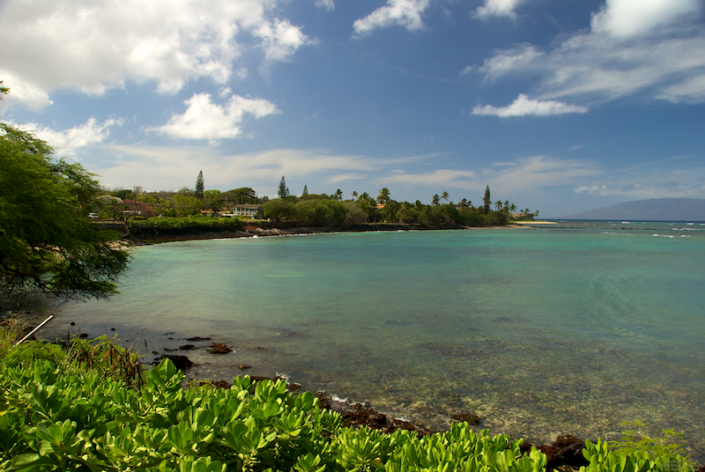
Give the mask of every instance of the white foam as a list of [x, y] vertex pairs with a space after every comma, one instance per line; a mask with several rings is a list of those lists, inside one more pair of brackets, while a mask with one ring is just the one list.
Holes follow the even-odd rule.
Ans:
[[348, 398], [341, 398], [336, 395], [332, 395], [331, 398], [334, 401], [340, 403], [348, 403]]

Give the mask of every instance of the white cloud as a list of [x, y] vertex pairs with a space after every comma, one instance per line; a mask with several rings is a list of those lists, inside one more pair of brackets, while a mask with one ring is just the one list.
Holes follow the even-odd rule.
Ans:
[[268, 22], [261, 25], [254, 33], [258, 37], [262, 38], [262, 46], [265, 51], [265, 56], [267, 60], [284, 60], [288, 58], [297, 51], [301, 47], [312, 43], [312, 40], [302, 33], [300, 29], [290, 24], [289, 20], [277, 20], [273, 23]]
[[37, 109], [51, 104], [49, 93], [60, 88], [70, 88], [87, 94], [100, 95], [110, 88], [123, 87], [126, 80], [141, 82], [155, 81], [159, 92], [175, 93], [188, 82], [204, 76], [219, 84], [225, 84], [233, 74], [242, 77], [248, 72], [237, 64], [243, 51], [262, 48], [267, 60], [287, 59], [299, 48], [311, 42], [299, 29], [286, 20], [273, 17], [278, 0], [212, 0], [206, 9], [199, 0], [151, 0], [146, 3], [140, 0], [35, 0], [9, 2], [0, 20], [0, 75], [13, 90], [13, 99]]
[[335, 9], [335, 5], [333, 0], [316, 0], [315, 2], [315, 6], [321, 8], [322, 8], [328, 11], [332, 11]]
[[702, 8], [701, 0], [607, 0], [606, 5], [597, 13], [593, 15], [591, 24], [593, 32], [602, 32], [619, 37], [629, 37], [644, 33], [656, 27], [669, 24], [680, 17], [696, 13]]
[[29, 123], [17, 126], [25, 131], [31, 131], [38, 137], [54, 147], [57, 155], [63, 157], [75, 157], [77, 149], [102, 142], [109, 136], [109, 128], [115, 125], [122, 126], [123, 120], [108, 119], [101, 124], [98, 124], [95, 118], [91, 116], [85, 124], [75, 127], [65, 131], [56, 131], [46, 127], [41, 127], [34, 123]]
[[589, 183], [578, 185], [574, 188], [574, 193], [596, 196], [627, 197], [631, 199], [674, 198], [705, 198], [705, 167], [687, 166], [681, 165], [677, 167], [667, 166], [651, 163], [646, 163], [626, 169], [612, 171], [603, 178]]
[[430, 0], [387, 0], [387, 5], [381, 7], [374, 11], [364, 18], [358, 19], [354, 22], [353, 27], [356, 34], [361, 35], [369, 33], [378, 28], [382, 28], [396, 25], [400, 25], [411, 31], [424, 28], [421, 16], [429, 5]]
[[525, 158], [503, 163], [476, 171], [443, 169], [421, 174], [410, 174], [403, 171], [397, 171], [376, 180], [377, 184], [396, 184], [421, 185], [433, 188], [456, 188], [476, 192], [483, 192], [486, 185], [502, 194], [513, 194], [519, 192], [553, 186], [569, 186], [577, 183], [585, 177], [596, 175], [599, 171], [581, 161], [567, 160], [544, 156], [532, 156]]
[[167, 135], [174, 139], [206, 139], [212, 142], [222, 139], [230, 139], [238, 137], [242, 133], [241, 124], [246, 114], [259, 118], [272, 114], [280, 113], [274, 104], [264, 99], [251, 99], [233, 95], [224, 106], [212, 103], [210, 95], [203, 93], [194, 95], [189, 99], [183, 102], [189, 107], [182, 115], [174, 114], [166, 125], [146, 129], [149, 131]]
[[695, 26], [625, 40], [602, 34], [588, 33], [574, 35], [545, 52], [531, 45], [521, 45], [512, 49], [498, 52], [481, 66], [474, 69], [489, 81], [495, 81], [506, 76], [529, 76], [537, 78], [535, 95], [544, 100], [562, 97], [580, 97], [600, 101], [613, 99], [642, 92], [652, 97], [678, 102], [705, 102], [705, 54], [693, 53], [697, 51], [705, 51], [705, 27]]
[[515, 10], [517, 6], [524, 2], [526, 0], [485, 0], [485, 4], [476, 9], [473, 15], [475, 18], [486, 19], [495, 16], [505, 16], [514, 19], [516, 16]]
[[675, 85], [666, 87], [662, 89], [656, 98], [667, 100], [676, 103], [684, 102], [689, 103], [705, 103], [705, 72], [701, 75], [693, 77]]
[[327, 179], [326, 183], [332, 184], [350, 180], [360, 180], [365, 178], [365, 175], [359, 174], [349, 173], [341, 174], [335, 175]]
[[511, 117], [531, 115], [536, 116], [546, 116], [559, 115], [571, 113], [584, 113], [589, 110], [584, 107], [568, 104], [556, 101], [545, 101], [531, 100], [525, 94], [520, 94], [513, 103], [505, 107], [496, 107], [489, 105], [473, 107], [472, 115], [485, 115], [501, 117]]

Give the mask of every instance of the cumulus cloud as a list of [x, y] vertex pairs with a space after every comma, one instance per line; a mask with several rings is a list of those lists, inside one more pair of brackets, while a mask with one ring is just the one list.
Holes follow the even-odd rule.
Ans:
[[361, 35], [367, 34], [376, 29], [397, 25], [402, 26], [411, 31], [418, 30], [423, 28], [423, 22], [421, 16], [429, 5], [430, 0], [387, 0], [387, 5], [379, 8], [368, 15], [355, 21], [353, 27], [356, 34]]
[[545, 101], [531, 100], [524, 94], [520, 94], [513, 103], [505, 107], [496, 107], [489, 105], [474, 107], [472, 114], [477, 115], [485, 115], [501, 117], [511, 117], [531, 115], [536, 116], [542, 116], [561, 115], [571, 113], [584, 113], [589, 110], [585, 107], [568, 104], [556, 101]]
[[167, 135], [174, 139], [206, 139], [212, 142], [222, 139], [231, 139], [240, 136], [242, 132], [241, 124], [246, 114], [259, 118], [280, 112], [273, 103], [263, 99], [251, 99], [233, 95], [223, 107], [212, 102], [209, 93], [194, 94], [190, 99], [184, 101], [188, 109], [182, 114], [174, 114], [166, 125], [159, 127], [153, 127], [146, 130]]
[[471, 69], [484, 77], [486, 81], [495, 81], [508, 76], [529, 76], [537, 78], [535, 95], [544, 100], [565, 97], [582, 97], [586, 100], [604, 101], [639, 93], [674, 102], [705, 102], [705, 54], [695, 54], [694, 51], [705, 51], [705, 27], [695, 26], [625, 40], [604, 34], [588, 33], [578, 34], [568, 38], [549, 50], [543, 51], [533, 45], [520, 45], [512, 49], [496, 52], [494, 56], [485, 60], [483, 65]]
[[696, 13], [703, 8], [700, 0], [607, 0], [606, 4], [592, 18], [591, 25], [593, 32], [602, 32], [619, 37], [629, 37], [644, 33], [656, 27], [669, 24], [680, 17]]
[[328, 11], [332, 11], [335, 9], [335, 5], [333, 0], [316, 0], [315, 2], [315, 6], [321, 8], [322, 8]]
[[173, 93], [178, 91], [188, 82], [205, 76], [219, 84], [226, 84], [233, 74], [241, 77], [248, 72], [236, 63], [244, 50], [263, 49], [266, 61], [286, 59], [312, 41], [287, 19], [275, 18], [274, 11], [278, 0], [212, 0], [205, 9], [199, 0], [183, 0], [175, 4], [168, 0], [125, 0], [118, 2], [111, 0], [67, 0], [59, 2], [52, 0], [35, 0], [31, 2], [15, 1], [8, 4], [0, 20], [0, 75], [13, 90], [12, 100], [22, 102], [35, 109], [52, 104], [48, 94], [59, 88], [70, 88], [87, 94], [100, 95], [110, 88], [123, 87], [126, 80], [141, 82], [156, 81], [158, 92]]
[[515, 8], [525, 1], [523, 0], [485, 0], [485, 4], [477, 8], [473, 14], [474, 18], [487, 19], [494, 16], [505, 16], [513, 19], [516, 18]]
[[262, 39], [262, 46], [265, 52], [265, 56], [267, 60], [285, 60], [295, 53], [300, 47], [311, 44], [312, 40], [302, 33], [300, 29], [294, 26], [287, 20], [278, 20], [273, 23], [268, 22], [261, 25], [254, 33], [258, 37]]
[[59, 131], [53, 130], [47, 127], [41, 127], [35, 123], [29, 123], [17, 126], [25, 131], [31, 131], [39, 138], [45, 141], [55, 148], [56, 154], [63, 157], [75, 157], [77, 149], [87, 146], [103, 142], [110, 134], [109, 128], [115, 125], [122, 126], [123, 120], [108, 119], [100, 125], [95, 118], [91, 116], [85, 124], [75, 127], [65, 131]]

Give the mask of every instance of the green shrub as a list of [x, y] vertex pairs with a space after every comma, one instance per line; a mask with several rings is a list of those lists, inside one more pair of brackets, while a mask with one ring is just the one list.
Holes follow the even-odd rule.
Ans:
[[235, 229], [242, 227], [239, 219], [235, 218], [218, 218], [202, 216], [187, 216], [178, 218], [160, 217], [155, 217], [144, 220], [132, 220], [128, 222], [129, 228], [148, 229], [159, 229], [163, 230], [176, 229], [199, 228], [212, 228]]

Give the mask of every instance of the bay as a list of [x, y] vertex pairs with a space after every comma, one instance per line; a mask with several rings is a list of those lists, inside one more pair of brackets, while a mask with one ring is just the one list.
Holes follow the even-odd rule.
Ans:
[[[229, 379], [238, 374], [267, 375], [281, 374], [311, 390], [321, 390], [351, 401], [369, 401], [378, 410], [436, 428], [448, 427], [450, 414], [472, 412], [483, 418], [479, 428], [545, 443], [566, 432], [586, 438], [615, 438], [621, 422], [639, 419], [650, 425], [650, 433], [669, 427], [684, 432], [693, 458], [705, 458], [705, 313], [705, 225], [694, 223], [606, 222], [560, 222], [550, 225], [516, 229], [420, 232], [368, 233], [182, 242], [135, 248], [129, 274], [121, 281], [120, 294], [107, 301], [63, 304], [45, 337], [65, 337], [68, 330], [96, 335], [117, 333], [124, 343], [144, 353], [146, 362], [166, 349], [177, 349], [190, 336], [207, 336], [235, 347], [234, 353], [217, 357], [201, 349], [185, 353], [198, 364], [189, 374], [192, 378]], [[236, 364], [253, 366], [241, 372]]]

